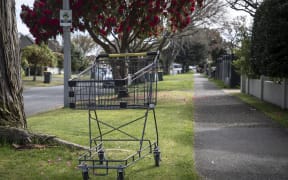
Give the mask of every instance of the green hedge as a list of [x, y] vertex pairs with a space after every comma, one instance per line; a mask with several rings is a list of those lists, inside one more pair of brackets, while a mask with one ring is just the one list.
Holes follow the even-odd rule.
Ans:
[[288, 0], [264, 0], [257, 10], [254, 21], [252, 34], [251, 55], [251, 59], [250, 59], [253, 71], [259, 75], [264, 75], [274, 77], [288, 77]]

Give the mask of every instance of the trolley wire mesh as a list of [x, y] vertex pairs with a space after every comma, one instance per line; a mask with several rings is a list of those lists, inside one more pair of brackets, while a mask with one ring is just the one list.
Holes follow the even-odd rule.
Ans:
[[78, 109], [108, 109], [131, 108], [146, 108], [151, 104], [156, 104], [157, 98], [157, 71], [158, 65], [155, 57], [155, 53], [151, 53], [147, 55], [138, 53], [133, 56], [102, 55], [97, 58], [94, 64], [76, 78], [69, 81], [69, 85], [70, 89], [69, 93], [70, 99], [70, 107]]

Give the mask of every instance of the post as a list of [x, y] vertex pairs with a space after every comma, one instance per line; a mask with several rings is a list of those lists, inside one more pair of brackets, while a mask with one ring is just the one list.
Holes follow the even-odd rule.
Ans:
[[261, 75], [260, 78], [260, 98], [263, 102], [264, 98], [264, 75]]
[[247, 89], [246, 94], [250, 95], [250, 79], [247, 75], [247, 81], [246, 79], [247, 87], [246, 85]]
[[241, 89], [241, 93], [246, 93], [246, 75], [245, 74], [241, 74], [241, 79], [240, 83]]
[[[71, 77], [71, 50], [70, 33], [70, 26], [63, 26], [63, 31], [64, 49], [64, 107], [69, 107], [69, 99], [68, 95], [69, 91], [68, 86], [68, 81]], [[69, 0], [63, 0], [63, 8], [64, 10], [68, 10], [70, 9], [69, 4]]]
[[282, 84], [282, 98], [283, 96], [282, 101], [281, 108], [284, 109], [288, 108], [287, 107], [287, 101], [286, 103], [287, 99], [287, 80], [288, 79], [284, 78]]

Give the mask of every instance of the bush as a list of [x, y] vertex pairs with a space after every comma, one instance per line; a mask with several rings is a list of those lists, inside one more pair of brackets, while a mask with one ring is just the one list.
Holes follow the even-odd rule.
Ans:
[[264, 75], [274, 77], [288, 77], [288, 17], [288, 4], [287, 0], [265, 0], [259, 7], [256, 12], [253, 27], [252, 36], [251, 53], [251, 57], [250, 61], [252, 66], [253, 71], [259, 75]]
[[251, 46], [251, 39], [248, 37], [247, 37], [243, 39], [241, 43], [242, 44], [240, 49], [237, 49], [235, 53], [236, 57], [236, 60], [232, 62], [233, 66], [238, 74], [241, 75], [245, 75], [249, 77], [257, 77], [257, 74], [254, 73], [251, 67], [250, 61], [249, 61], [251, 53], [250, 54]]

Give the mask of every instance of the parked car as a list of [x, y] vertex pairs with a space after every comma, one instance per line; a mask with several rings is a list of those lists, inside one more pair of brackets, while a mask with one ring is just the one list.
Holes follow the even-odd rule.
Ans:
[[170, 74], [175, 75], [176, 74], [180, 74], [182, 71], [182, 65], [177, 63], [173, 63], [170, 68]]
[[195, 66], [189, 66], [189, 70], [195, 73], [197, 72], [197, 67]]

